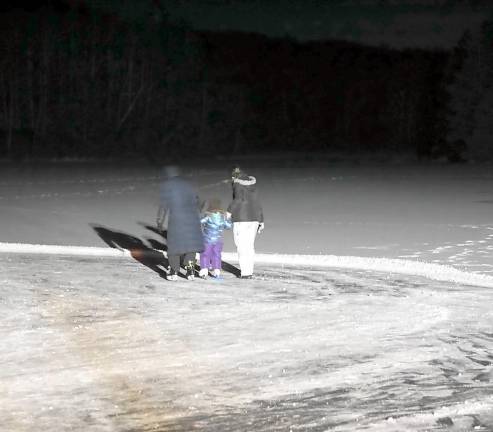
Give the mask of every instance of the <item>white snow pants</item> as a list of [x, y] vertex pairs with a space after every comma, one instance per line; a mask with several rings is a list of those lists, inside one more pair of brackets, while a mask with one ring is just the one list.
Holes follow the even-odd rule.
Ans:
[[241, 273], [241, 276], [248, 276], [253, 274], [255, 250], [254, 247], [254, 243], [259, 226], [259, 222], [254, 221], [252, 222], [233, 222], [233, 231], [234, 241], [237, 248], [239, 264]]

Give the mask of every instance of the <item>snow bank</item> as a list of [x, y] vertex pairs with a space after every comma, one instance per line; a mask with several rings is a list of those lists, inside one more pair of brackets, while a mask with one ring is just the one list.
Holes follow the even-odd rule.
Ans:
[[[338, 268], [358, 270], [364, 270], [420, 276], [439, 281], [450, 282], [466, 285], [470, 285], [493, 288], [493, 277], [491, 276], [464, 271], [451, 266], [437, 264], [414, 260], [349, 256], [323, 255], [288, 255], [266, 254], [256, 254], [256, 261], [258, 262], [278, 265], [301, 266], [312, 266], [332, 268]], [[236, 257], [236, 254], [223, 254], [223, 259], [228, 260]]]
[[78, 256], [114, 257], [131, 256], [130, 251], [123, 249], [112, 248], [90, 247], [71, 246], [49, 245], [30, 244], [18, 243], [0, 243], [0, 253], [14, 253], [37, 254], [59, 255]]
[[[493, 288], [493, 277], [491, 276], [468, 272], [449, 266], [413, 260], [328, 255], [256, 254], [256, 263], [270, 264], [280, 266], [303, 266], [364, 270], [419, 276], [439, 281], [484, 287]], [[0, 253], [46, 254], [76, 256], [115, 257], [132, 257], [132, 251], [114, 248], [69, 246], [14, 243], [0, 243]], [[223, 254], [223, 260], [237, 262], [237, 254], [227, 252]]]

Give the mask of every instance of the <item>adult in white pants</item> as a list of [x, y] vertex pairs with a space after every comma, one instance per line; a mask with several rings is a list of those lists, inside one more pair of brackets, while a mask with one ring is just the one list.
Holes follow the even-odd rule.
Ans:
[[241, 277], [247, 279], [252, 278], [254, 267], [255, 250], [254, 246], [256, 235], [264, 229], [263, 211], [257, 196], [256, 181], [255, 177], [247, 175], [241, 172], [237, 172], [237, 176], [233, 176], [233, 200], [228, 208], [233, 224], [233, 229], [234, 241], [237, 248]]
[[260, 222], [252, 221], [250, 222], [234, 222], [233, 227], [234, 242], [237, 247], [238, 259], [242, 277], [247, 277], [253, 275], [254, 266], [255, 250], [254, 245], [256, 236], [259, 229]]

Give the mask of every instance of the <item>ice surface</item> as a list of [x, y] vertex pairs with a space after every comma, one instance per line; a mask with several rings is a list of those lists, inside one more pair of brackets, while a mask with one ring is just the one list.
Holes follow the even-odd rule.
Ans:
[[0, 256], [2, 269], [0, 313], [3, 319], [0, 334], [0, 415], [3, 431], [25, 431], [219, 431], [326, 430], [420, 431], [439, 430], [450, 421], [456, 430], [491, 430], [493, 426], [492, 308], [493, 293], [491, 289], [436, 282], [413, 276], [393, 276], [378, 272], [285, 267], [257, 267], [257, 279], [244, 281], [226, 272], [222, 281], [206, 280], [168, 282], [135, 261], [124, 258], [110, 258], [15, 255], [4, 254]]
[[[317, 165], [298, 164], [288, 167], [286, 161], [246, 162], [242, 166], [257, 177], [266, 219], [266, 229], [256, 242], [257, 251], [265, 253], [286, 254], [335, 255], [406, 259], [451, 265], [457, 268], [479, 273], [493, 273], [493, 220], [491, 216], [493, 199], [493, 176], [490, 165], [363, 165], [335, 163], [321, 160]], [[0, 207], [1, 211], [0, 238], [1, 242], [86, 246], [104, 246], [106, 242], [94, 231], [94, 226], [101, 226], [112, 232], [122, 233], [139, 239], [148, 246], [150, 239], [161, 240], [145, 226], [154, 224], [157, 209], [159, 180], [158, 169], [139, 166], [119, 166], [76, 164], [56, 165], [39, 167], [2, 167], [0, 174]], [[232, 196], [227, 180], [231, 163], [226, 161], [209, 167], [184, 168], [185, 173], [195, 185], [201, 198], [220, 197], [226, 206]], [[234, 252], [232, 236], [226, 232], [225, 251]]]
[[[492, 347], [491, 277], [493, 273], [493, 177], [490, 166], [416, 166], [352, 165], [323, 162], [313, 166], [264, 163], [243, 166], [258, 179], [267, 225], [257, 242], [259, 263], [255, 281], [243, 281], [226, 272], [223, 281], [166, 282], [162, 277], [161, 255], [152, 252], [163, 247], [163, 238], [153, 230], [159, 181], [156, 169], [132, 166], [112, 167], [105, 165], [2, 166], [0, 177], [1, 242], [0, 311], [2, 318], [0, 345], [0, 430], [10, 431], [269, 431], [273, 430], [356, 431], [493, 430]], [[228, 162], [221, 165], [185, 170], [203, 199], [216, 196], [229, 203]], [[54, 245], [53, 255], [7, 253], [7, 243], [21, 249], [25, 244]], [[140, 262], [117, 248], [143, 250], [151, 256]], [[235, 265], [231, 234], [226, 232], [226, 260]], [[69, 258], [66, 246], [85, 247]], [[90, 256], [103, 249], [107, 258]]]

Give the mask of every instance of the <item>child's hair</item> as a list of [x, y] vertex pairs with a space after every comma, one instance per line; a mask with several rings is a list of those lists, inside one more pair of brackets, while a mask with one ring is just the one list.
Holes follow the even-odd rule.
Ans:
[[217, 198], [212, 198], [208, 200], [207, 199], [206, 211], [209, 212], [224, 212], [224, 211], [221, 206], [221, 200]]

